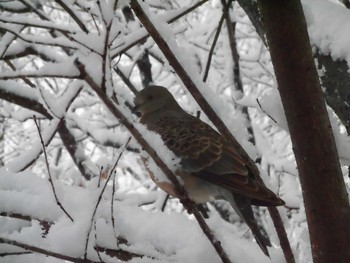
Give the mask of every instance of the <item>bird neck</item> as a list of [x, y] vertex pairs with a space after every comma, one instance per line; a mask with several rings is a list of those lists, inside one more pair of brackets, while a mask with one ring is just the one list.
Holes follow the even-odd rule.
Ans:
[[146, 113], [143, 114], [139, 122], [147, 126], [148, 129], [156, 132], [157, 130], [157, 124], [160, 118], [163, 114], [165, 112], [163, 106], [162, 108], [160, 108], [155, 111], [150, 112]]
[[154, 111], [146, 113], [143, 114], [140, 120], [140, 122], [147, 126], [148, 129], [157, 132], [158, 128], [158, 121], [159, 121], [161, 117], [165, 116], [170, 117], [175, 115], [180, 114], [184, 111], [182, 109], [177, 103], [175, 104], [168, 104], [161, 107]]

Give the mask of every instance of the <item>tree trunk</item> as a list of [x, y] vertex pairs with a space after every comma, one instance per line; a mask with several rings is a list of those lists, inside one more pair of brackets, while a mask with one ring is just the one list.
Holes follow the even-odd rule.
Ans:
[[300, 0], [260, 0], [259, 4], [261, 9], [264, 25], [277, 80], [279, 90], [287, 119], [299, 172], [309, 229], [313, 258], [315, 263], [327, 263], [332, 262], [345, 263], [350, 261], [350, 210], [349, 203], [332, 131], [313, 58], [304, 15], [301, 5]]

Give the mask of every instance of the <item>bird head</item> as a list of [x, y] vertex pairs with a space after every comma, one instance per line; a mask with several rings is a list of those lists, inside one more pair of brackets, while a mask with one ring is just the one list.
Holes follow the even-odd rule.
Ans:
[[150, 86], [144, 89], [136, 94], [134, 101], [135, 106], [133, 110], [134, 112], [138, 112], [144, 115], [156, 112], [160, 110], [166, 110], [177, 109], [177, 107], [180, 107], [170, 92], [165, 88], [161, 86]]

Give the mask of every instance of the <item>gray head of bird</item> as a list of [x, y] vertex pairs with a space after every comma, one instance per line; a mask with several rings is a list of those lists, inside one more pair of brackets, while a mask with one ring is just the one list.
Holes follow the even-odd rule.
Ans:
[[180, 107], [170, 92], [165, 88], [161, 86], [156, 86], [154, 85], [144, 89], [136, 94], [134, 101], [135, 106], [133, 110], [134, 112], [138, 112], [144, 115], [161, 111], [174, 110], [181, 109]]

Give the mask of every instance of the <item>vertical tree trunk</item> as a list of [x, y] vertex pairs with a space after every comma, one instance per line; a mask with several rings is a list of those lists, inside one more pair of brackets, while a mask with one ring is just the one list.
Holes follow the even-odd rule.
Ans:
[[312, 54], [304, 14], [299, 0], [260, 0], [259, 2], [278, 85], [288, 123], [299, 172], [309, 229], [313, 257], [315, 263], [328, 263], [332, 262], [343, 263], [350, 262], [350, 208], [333, 135]]

